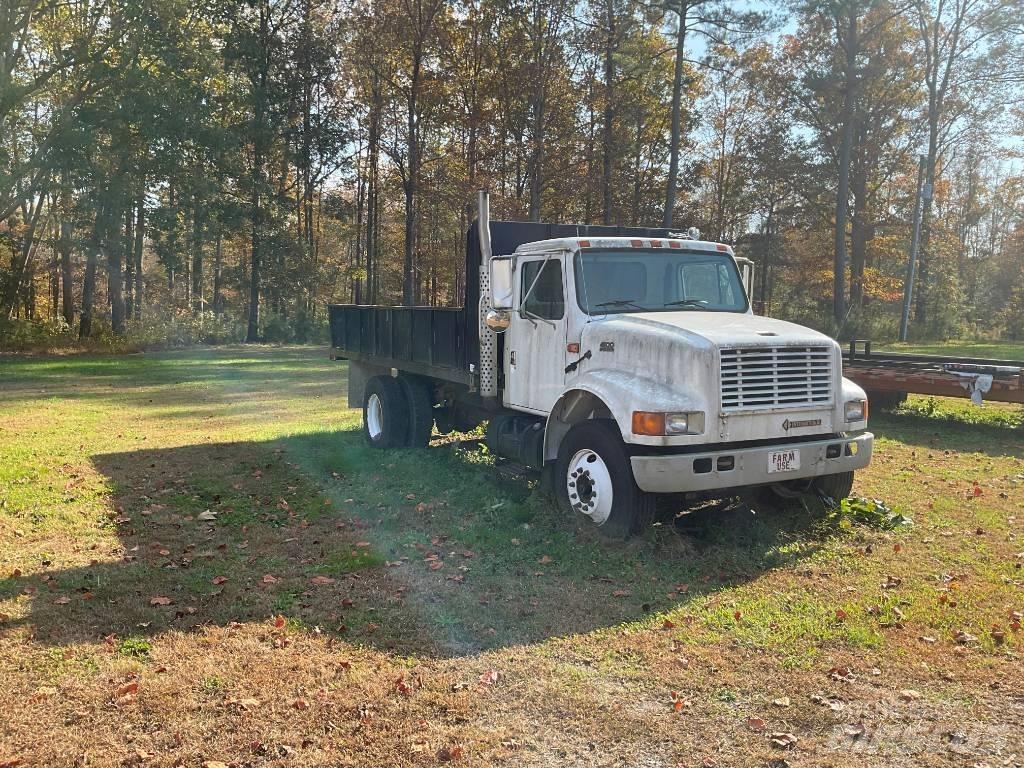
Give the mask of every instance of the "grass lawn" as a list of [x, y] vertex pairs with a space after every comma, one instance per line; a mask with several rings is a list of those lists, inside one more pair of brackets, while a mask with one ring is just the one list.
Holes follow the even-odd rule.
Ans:
[[346, 367], [314, 349], [237, 348], [127, 356], [0, 359], [0, 766], [391, 766], [396, 765], [673, 766], [1021, 765], [1024, 760], [1024, 674], [1019, 614], [1024, 608], [1024, 436], [1020, 408], [915, 399], [900, 413], [875, 415], [876, 459], [857, 479], [855, 494], [882, 500], [915, 521], [891, 531], [824, 514], [818, 502], [798, 500], [769, 507], [707, 505], [674, 522], [670, 513], [630, 543], [611, 543], [556, 513], [526, 478], [498, 464], [467, 436], [438, 437], [429, 449], [376, 453], [362, 444], [358, 412], [344, 408]]
[[948, 356], [953, 355], [960, 355], [973, 358], [986, 358], [1015, 361], [1024, 361], [1024, 342], [1005, 341], [1001, 342], [955, 341], [947, 342], [913, 343], [896, 343], [878, 346], [886, 351]]

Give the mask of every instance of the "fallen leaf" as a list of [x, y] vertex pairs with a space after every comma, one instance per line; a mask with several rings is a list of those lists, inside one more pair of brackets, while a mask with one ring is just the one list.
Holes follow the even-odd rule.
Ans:
[[676, 626], [674, 622], [667, 618], [663, 622], [662, 628], [668, 630], [672, 629]]
[[617, 589], [612, 592], [612, 597], [626, 597], [632, 594], [630, 590], [621, 589]]
[[245, 698], [233, 698], [229, 699], [225, 702], [226, 706], [233, 707], [245, 711], [250, 710], [259, 705], [259, 700], [253, 697], [247, 697]]
[[220, 585], [225, 583], [229, 580], [224, 576], [217, 576], [212, 579], [212, 583], [216, 585]]
[[855, 681], [855, 676], [852, 670], [847, 667], [833, 667], [828, 672], [829, 677], [837, 681], [850, 682]]
[[197, 520], [202, 521], [215, 521], [217, 518], [217, 514], [208, 509], [203, 512], [197, 515]]
[[502, 673], [497, 670], [491, 669], [481, 674], [479, 678], [479, 683], [484, 686], [492, 686], [501, 680], [503, 676]]
[[443, 762], [447, 762], [459, 760], [464, 756], [464, 748], [460, 745], [454, 745], [450, 747], [442, 747], [437, 753], [437, 759]]
[[918, 700], [922, 697], [921, 693], [915, 690], [911, 689], [905, 689], [900, 692], [900, 697], [905, 701], [914, 701]]
[[317, 575], [310, 579], [312, 584], [317, 585], [326, 585], [335, 583], [335, 579], [324, 575]]
[[213, 760], [209, 760], [202, 763], [203, 768], [229, 768], [228, 764], [224, 763], [220, 761]]
[[262, 578], [262, 584], [272, 584], [276, 583], [280, 580], [271, 574], [265, 574]]
[[62, 596], [54, 600], [54, 604], [63, 605], [70, 603], [70, 598], [66, 596]]
[[759, 733], [765, 731], [766, 725], [764, 719], [757, 717], [749, 717], [746, 721], [747, 727], [754, 731]]
[[902, 579], [896, 576], [888, 575], [885, 582], [882, 583], [881, 587], [884, 589], [894, 589], [898, 587], [902, 584]]
[[774, 706], [781, 707], [789, 707], [791, 703], [789, 697], [781, 697], [776, 699], [772, 702]]
[[277, 616], [274, 620], [274, 626], [279, 629], [284, 627], [286, 622], [283, 616]]
[[174, 602], [171, 598], [164, 596], [155, 596], [150, 599], [150, 605], [157, 606], [165, 606], [170, 605]]
[[849, 737], [853, 739], [857, 739], [864, 735], [866, 731], [865, 727], [862, 722], [855, 724], [849, 724], [844, 727], [844, 733]]
[[308, 702], [304, 699], [298, 698], [292, 701], [291, 706], [296, 709], [302, 711], [307, 710], [309, 706]]
[[769, 735], [772, 746], [779, 749], [791, 749], [797, 744], [798, 740], [794, 734], [786, 732], [775, 732]]
[[964, 630], [959, 630], [954, 635], [954, 640], [959, 644], [964, 645], [976, 642], [978, 638]]
[[132, 681], [123, 685], [117, 689], [116, 694], [117, 697], [121, 697], [130, 694], [138, 693], [139, 685], [137, 681]]

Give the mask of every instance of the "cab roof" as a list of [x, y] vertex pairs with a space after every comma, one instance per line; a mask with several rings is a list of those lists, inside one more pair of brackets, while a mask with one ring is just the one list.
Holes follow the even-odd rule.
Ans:
[[559, 250], [574, 252], [589, 248], [601, 249], [612, 248], [628, 249], [633, 248], [641, 249], [694, 250], [713, 252], [722, 252], [734, 255], [733, 250], [730, 246], [719, 243], [681, 238], [619, 237], [605, 237], [563, 237], [523, 243], [516, 248], [516, 254], [541, 253]]

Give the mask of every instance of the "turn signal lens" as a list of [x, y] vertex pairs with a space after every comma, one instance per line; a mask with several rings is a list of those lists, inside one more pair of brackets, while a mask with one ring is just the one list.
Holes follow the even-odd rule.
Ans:
[[640, 435], [660, 436], [665, 434], [665, 414], [657, 412], [634, 411], [632, 415], [632, 433]]
[[666, 435], [702, 434], [704, 430], [704, 413], [700, 411], [686, 412], [672, 412], [668, 413], [658, 412], [634, 411], [632, 417], [632, 433], [639, 435], [661, 436]]

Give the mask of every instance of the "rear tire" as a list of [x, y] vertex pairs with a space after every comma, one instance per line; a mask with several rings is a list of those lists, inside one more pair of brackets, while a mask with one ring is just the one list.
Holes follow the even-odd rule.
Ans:
[[814, 483], [815, 489], [821, 494], [830, 498], [837, 504], [851, 495], [854, 479], [854, 471], [849, 472], [827, 475], [817, 478]]
[[654, 509], [654, 496], [640, 490], [634, 480], [627, 449], [614, 423], [600, 420], [588, 420], [577, 424], [571, 428], [561, 444], [554, 474], [555, 494], [561, 508], [570, 514], [580, 514], [595, 525], [601, 533], [613, 538], [625, 539], [636, 532], [641, 522], [650, 518]]
[[398, 379], [406, 398], [408, 409], [409, 430], [407, 438], [407, 445], [414, 447], [426, 447], [429, 443], [434, 424], [433, 392], [429, 383], [417, 377], [402, 374]]
[[397, 380], [389, 376], [374, 376], [367, 381], [364, 392], [363, 417], [363, 431], [365, 439], [374, 447], [384, 449], [408, 446], [409, 420], [407, 400], [406, 396]]

